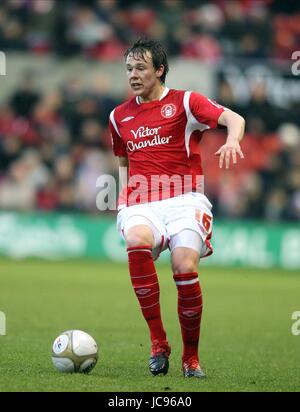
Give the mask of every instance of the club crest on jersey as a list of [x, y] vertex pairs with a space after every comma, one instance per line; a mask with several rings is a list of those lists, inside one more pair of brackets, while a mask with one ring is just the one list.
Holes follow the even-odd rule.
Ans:
[[165, 118], [170, 118], [174, 116], [177, 110], [175, 105], [171, 103], [164, 105], [161, 110], [161, 115]]

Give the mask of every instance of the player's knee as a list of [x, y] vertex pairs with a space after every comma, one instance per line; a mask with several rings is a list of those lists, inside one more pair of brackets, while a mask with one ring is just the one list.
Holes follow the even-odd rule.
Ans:
[[195, 262], [195, 260], [191, 258], [187, 258], [185, 259], [180, 261], [180, 260], [173, 262], [173, 272], [174, 274], [187, 273], [197, 272], [198, 268], [198, 262]]
[[139, 246], [149, 245], [149, 246], [153, 247], [153, 235], [149, 232], [129, 231], [129, 232], [126, 236], [126, 244], [128, 248]]

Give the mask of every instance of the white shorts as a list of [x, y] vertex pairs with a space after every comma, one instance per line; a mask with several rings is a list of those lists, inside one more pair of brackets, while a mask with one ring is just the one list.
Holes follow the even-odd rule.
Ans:
[[210, 242], [213, 218], [211, 212], [212, 206], [206, 196], [200, 193], [194, 192], [163, 200], [149, 203], [140, 204], [122, 208], [118, 213], [117, 218], [117, 226], [121, 236], [125, 239], [127, 231], [134, 226], [144, 224], [150, 227], [153, 233], [154, 239], [153, 257], [156, 261], [162, 251], [169, 248], [171, 252], [178, 247], [186, 247], [191, 248], [197, 251], [201, 257], [209, 256], [212, 252], [212, 248]]

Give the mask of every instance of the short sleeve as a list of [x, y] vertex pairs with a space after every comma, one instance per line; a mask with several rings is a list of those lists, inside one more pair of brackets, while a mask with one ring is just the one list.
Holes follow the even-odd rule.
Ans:
[[122, 157], [127, 157], [127, 152], [126, 147], [123, 141], [122, 140], [117, 127], [114, 117], [114, 111], [112, 111], [110, 115], [109, 122], [109, 126], [112, 142], [112, 148], [115, 155], [115, 156]]
[[227, 109], [214, 101], [198, 93], [192, 92], [190, 98], [189, 102], [190, 110], [193, 115], [198, 122], [208, 125], [211, 128], [216, 128], [218, 124], [218, 120], [223, 111]]

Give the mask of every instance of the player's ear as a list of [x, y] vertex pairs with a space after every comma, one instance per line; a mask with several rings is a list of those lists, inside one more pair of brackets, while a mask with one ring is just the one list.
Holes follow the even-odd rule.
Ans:
[[156, 70], [156, 76], [159, 78], [163, 75], [165, 68], [163, 64], [159, 65], [161, 66]]

